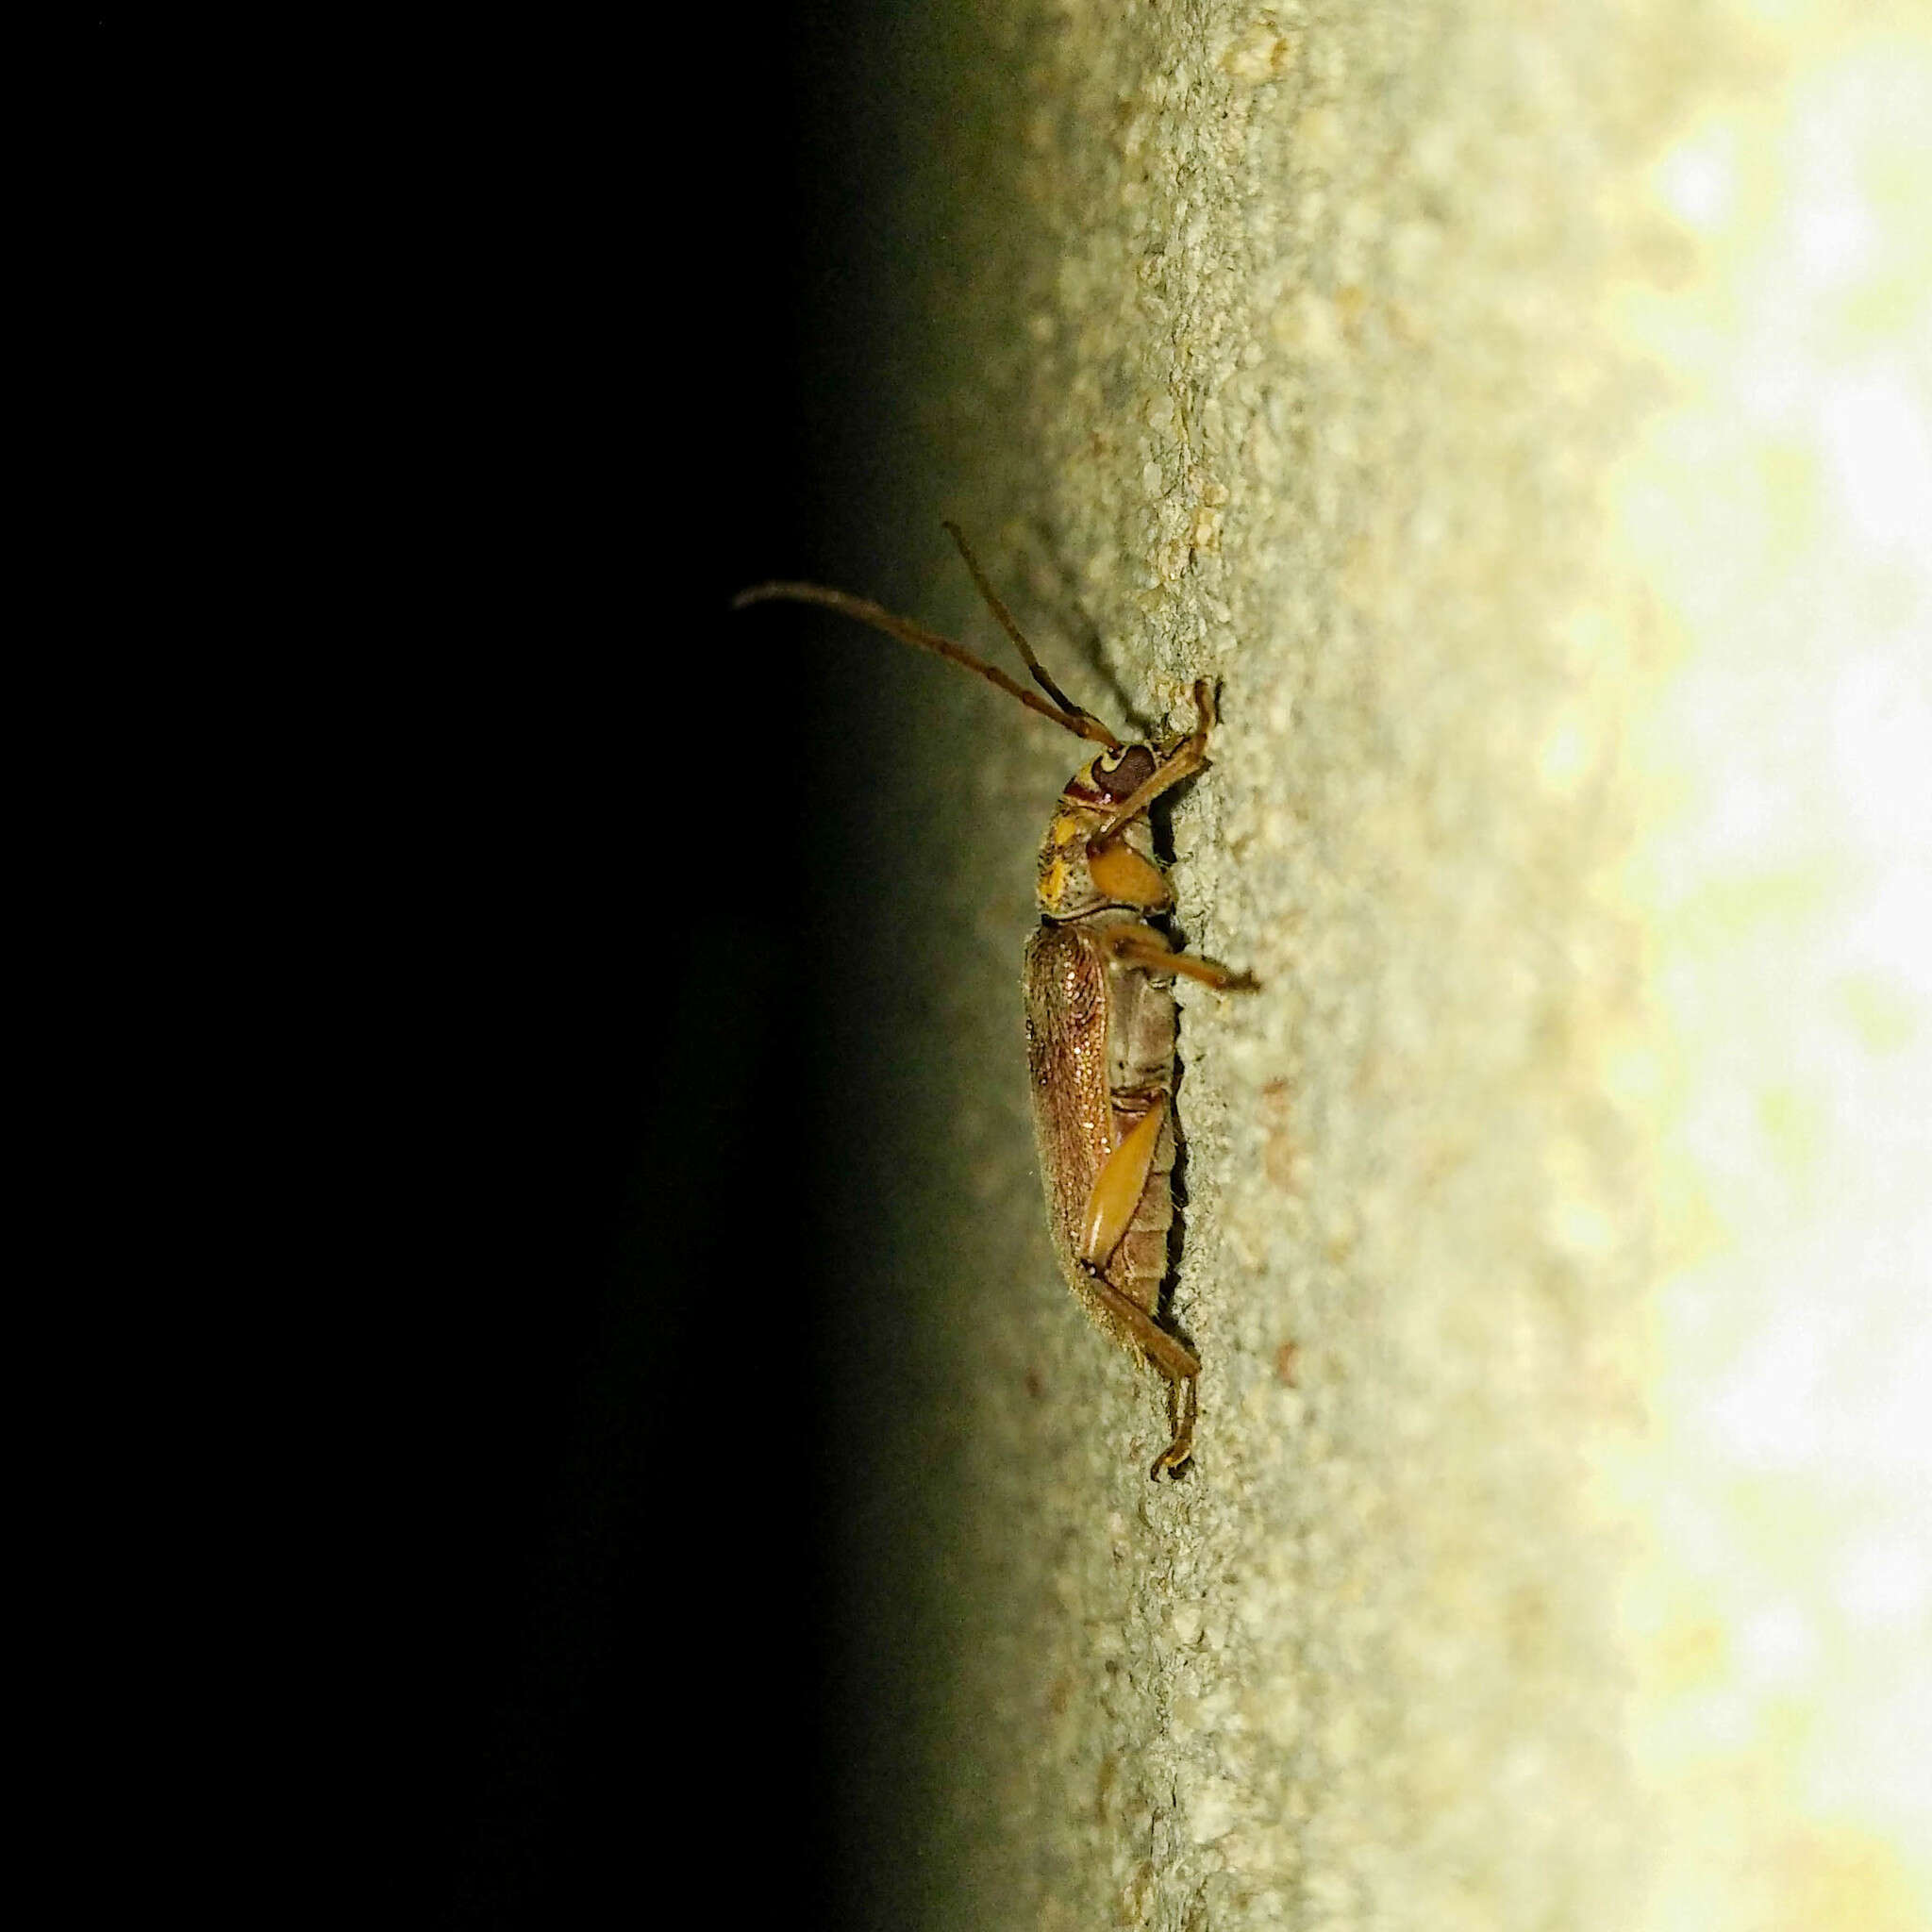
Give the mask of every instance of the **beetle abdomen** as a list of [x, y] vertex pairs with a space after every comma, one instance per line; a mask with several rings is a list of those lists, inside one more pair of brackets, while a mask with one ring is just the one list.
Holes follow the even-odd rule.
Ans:
[[1176, 1011], [1170, 982], [1116, 962], [1108, 971], [1110, 1093], [1113, 1107], [1115, 1145], [1151, 1106], [1165, 1105], [1168, 1113], [1135, 1215], [1106, 1270], [1114, 1285], [1150, 1313], [1158, 1312], [1160, 1290], [1168, 1270], [1168, 1234], [1174, 1218], [1171, 1177], [1175, 1157], [1173, 1101]]

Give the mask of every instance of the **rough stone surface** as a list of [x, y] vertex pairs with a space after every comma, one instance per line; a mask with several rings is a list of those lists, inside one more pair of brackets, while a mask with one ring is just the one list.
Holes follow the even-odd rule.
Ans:
[[[1055, 1283], [1032, 1169], [1015, 987], [1034, 841], [1075, 749], [966, 685], [909, 698], [908, 731], [944, 723], [944, 776], [920, 780], [944, 856], [909, 941], [931, 969], [915, 1036], [931, 1053], [909, 1133], [924, 1173], [899, 1237], [918, 1258], [923, 1409], [894, 1444], [926, 1485], [904, 1597], [919, 1687], [906, 1922], [969, 1927], [1588, 1927], [1641, 1924], [1659, 1883], [1698, 1891], [1659, 1852], [1660, 1777], [1630, 1713], [1658, 1679], [1629, 1628], [1629, 1575], [1667, 1505], [1627, 1474], [1653, 1446], [1660, 1280], [1696, 1242], [1660, 1118], [1659, 903], [1631, 868], [1668, 807], [1641, 745], [1694, 640], [1646, 575], [1625, 512], [1681, 372], [1645, 333], [1699, 275], [1698, 242], [1657, 192], [1657, 169], [1698, 129], [1813, 58], [1796, 30], [1707, 8], [1008, 4], [930, 29], [915, 59], [928, 155], [908, 191], [929, 223], [905, 489], [894, 504], [917, 545], [955, 514], [1061, 681], [1102, 715], [1157, 724], [1201, 674], [1223, 682], [1216, 762], [1172, 813], [1181, 926], [1196, 948], [1256, 972], [1264, 990], [1244, 1000], [1183, 988], [1185, 1243], [1174, 1310], [1205, 1361], [1197, 1467], [1181, 1485], [1147, 1482], [1165, 1420], [1159, 1383], [1100, 1343]], [[1917, 1924], [1881, 1857], [1772, 1831], [1817, 1923]], [[920, 555], [924, 614], [997, 647], [937, 535]]]

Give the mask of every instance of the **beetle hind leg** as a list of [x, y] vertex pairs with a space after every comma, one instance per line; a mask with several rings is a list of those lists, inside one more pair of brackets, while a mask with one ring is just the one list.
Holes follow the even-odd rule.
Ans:
[[1169, 1407], [1172, 1440], [1150, 1469], [1150, 1478], [1176, 1473], [1191, 1457], [1197, 1406], [1198, 1357], [1141, 1307], [1110, 1283], [1096, 1264], [1086, 1260], [1081, 1267], [1095, 1297], [1124, 1341], [1130, 1341], [1169, 1383]]
[[1108, 1156], [1091, 1188], [1083, 1222], [1079, 1257], [1085, 1264], [1103, 1265], [1108, 1261], [1132, 1224], [1144, 1193], [1168, 1120], [1169, 1100], [1165, 1092], [1157, 1092], [1145, 1111]]

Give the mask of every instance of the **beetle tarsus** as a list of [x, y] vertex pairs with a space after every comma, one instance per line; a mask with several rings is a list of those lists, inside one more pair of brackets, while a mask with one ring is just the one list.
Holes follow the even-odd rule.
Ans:
[[1170, 1384], [1170, 1424], [1174, 1434], [1169, 1444], [1155, 1460], [1149, 1471], [1150, 1480], [1158, 1480], [1164, 1474], [1176, 1480], [1192, 1458], [1192, 1441], [1198, 1404], [1196, 1377], [1189, 1376]]

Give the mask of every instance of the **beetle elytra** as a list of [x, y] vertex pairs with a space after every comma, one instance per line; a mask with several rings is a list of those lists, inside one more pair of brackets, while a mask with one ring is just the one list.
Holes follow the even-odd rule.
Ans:
[[1178, 949], [1156, 923], [1174, 905], [1147, 811], [1159, 797], [1206, 766], [1208, 739], [1217, 721], [1212, 685], [1195, 681], [1196, 729], [1156, 744], [1122, 742], [1100, 720], [1068, 699], [1041, 666], [953, 524], [945, 525], [991, 610], [1020, 652], [1040, 693], [955, 642], [858, 596], [808, 583], [769, 582], [740, 593], [733, 608], [779, 599], [817, 604], [947, 658], [1100, 749], [1063, 787], [1039, 852], [1036, 897], [1041, 924], [1026, 945], [1023, 978], [1033, 1114], [1054, 1248], [1066, 1282], [1099, 1328], [1166, 1378], [1172, 1437], [1149, 1473], [1174, 1474], [1191, 1458], [1200, 1359], [1159, 1316], [1174, 1212], [1175, 1008], [1173, 978], [1183, 974], [1223, 991], [1252, 990], [1250, 977]]

